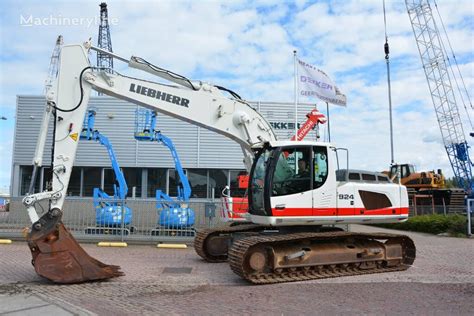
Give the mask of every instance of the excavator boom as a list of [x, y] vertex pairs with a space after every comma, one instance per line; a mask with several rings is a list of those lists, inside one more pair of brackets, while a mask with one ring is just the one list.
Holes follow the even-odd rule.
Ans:
[[[46, 112], [39, 136], [35, 161], [41, 161], [50, 115], [54, 113], [53, 173], [52, 190], [26, 196], [23, 201], [33, 226], [27, 240], [33, 256], [33, 264], [38, 274], [54, 282], [61, 283], [73, 283], [110, 278], [122, 275], [118, 266], [107, 265], [89, 256], [66, 229], [61, 220], [63, 206], [74, 162], [91, 89], [122, 99], [214, 131], [235, 140], [242, 148], [247, 169], [250, 170], [255, 148], [262, 147], [266, 142], [275, 141], [276, 137], [268, 122], [256, 111], [234, 93], [232, 99], [225, 97], [221, 92], [220, 88], [200, 82], [193, 82], [184, 77], [153, 65], [138, 57], [127, 59], [91, 46], [89, 41], [83, 44], [63, 46], [61, 50], [58, 77], [48, 92]], [[179, 85], [174, 86], [123, 76], [110, 69], [106, 70], [92, 67], [87, 56], [91, 48], [128, 63], [129, 67], [143, 70]], [[46, 199], [50, 201], [50, 210], [40, 218], [35, 207], [37, 202]]]

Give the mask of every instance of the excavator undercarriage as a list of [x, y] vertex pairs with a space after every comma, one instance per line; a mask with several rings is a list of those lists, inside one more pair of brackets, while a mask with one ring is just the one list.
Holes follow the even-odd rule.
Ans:
[[228, 260], [231, 268], [237, 275], [255, 284], [264, 284], [297, 281], [364, 274], [407, 270], [413, 263], [416, 255], [416, 249], [414, 243], [408, 236], [382, 233], [371, 234], [346, 232], [334, 227], [319, 227], [319, 231], [311, 227], [311, 231], [302, 232], [292, 227], [273, 228], [252, 224], [248, 224], [215, 229], [208, 229], [198, 232], [195, 241], [195, 251], [208, 262], [223, 262]]

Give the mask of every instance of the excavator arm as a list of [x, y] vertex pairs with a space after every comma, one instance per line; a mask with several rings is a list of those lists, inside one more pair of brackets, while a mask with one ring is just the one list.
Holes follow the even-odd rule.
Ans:
[[33, 206], [40, 199], [51, 198], [51, 207], [62, 209], [78, 145], [78, 136], [86, 110], [91, 90], [93, 89], [108, 95], [140, 105], [147, 108], [213, 131], [237, 142], [244, 152], [244, 163], [250, 171], [254, 151], [269, 142], [275, 141], [276, 137], [269, 123], [254, 108], [234, 94], [235, 98], [229, 98], [223, 95], [222, 88], [200, 82], [192, 82], [185, 78], [152, 65], [137, 57], [132, 57], [128, 62], [129, 67], [140, 69], [179, 84], [178, 87], [125, 76], [118, 73], [92, 67], [88, 59], [88, 50], [92, 49], [108, 54], [121, 61], [128, 61], [114, 54], [92, 46], [87, 42], [82, 45], [66, 45], [62, 47], [58, 78], [51, 90], [48, 104], [57, 112], [54, 152], [52, 191], [28, 196], [23, 200], [28, 209], [31, 221], [34, 222], [38, 219]]
[[[254, 152], [269, 142], [275, 141], [276, 137], [269, 123], [255, 110], [232, 91], [205, 83], [192, 81], [182, 76], [153, 65], [138, 57], [127, 59], [93, 46], [89, 42], [63, 46], [61, 50], [59, 71], [58, 76], [47, 96], [47, 109], [54, 113], [53, 175], [52, 190], [26, 196], [23, 201], [26, 207], [33, 226], [27, 240], [33, 256], [33, 264], [38, 274], [52, 281], [60, 283], [75, 283], [114, 277], [122, 275], [117, 266], [107, 265], [89, 256], [61, 223], [62, 210], [75, 158], [83, 120], [85, 116], [91, 90], [93, 89], [113, 97], [131, 102], [213, 131], [237, 142], [243, 150], [245, 167], [250, 170]], [[179, 85], [176, 86], [129, 77], [118, 73], [112, 69], [99, 69], [91, 66], [88, 55], [90, 49], [109, 55], [118, 60], [127, 63], [129, 67], [142, 70]], [[50, 210], [39, 218], [35, 205], [39, 200], [50, 199]], [[49, 111], [41, 127], [38, 144], [44, 144], [47, 133]], [[42, 148], [36, 151], [35, 162], [41, 160]], [[232, 98], [225, 97], [222, 91], [230, 92]]]

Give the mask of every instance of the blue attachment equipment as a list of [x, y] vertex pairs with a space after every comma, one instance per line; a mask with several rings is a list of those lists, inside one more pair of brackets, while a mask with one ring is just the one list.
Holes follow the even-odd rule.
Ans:
[[156, 208], [160, 213], [158, 225], [170, 228], [180, 228], [193, 226], [195, 221], [195, 215], [194, 210], [188, 207], [189, 201], [191, 194], [191, 188], [187, 177], [183, 169], [176, 149], [171, 139], [162, 134], [159, 130], [155, 130], [156, 120], [156, 112], [144, 109], [139, 109], [136, 113], [136, 122], [135, 139], [142, 141], [155, 141], [164, 145], [170, 150], [174, 161], [176, 171], [179, 178], [177, 188], [177, 196], [176, 201], [164, 192], [160, 190], [156, 190]]
[[[107, 149], [114, 173], [116, 182], [113, 186], [114, 190], [114, 195], [110, 196], [105, 192], [99, 188], [94, 188], [93, 193], [93, 202], [96, 213], [96, 225], [100, 226], [113, 227], [124, 225], [130, 225], [132, 218], [132, 210], [126, 205], [125, 201], [128, 191], [128, 187], [123, 173], [116, 158], [112, 145], [107, 137], [94, 130], [95, 117], [96, 112], [90, 109], [87, 114], [81, 134], [80, 139], [97, 141]], [[122, 213], [123, 215], [123, 222], [122, 219]]]
[[[470, 145], [469, 147], [466, 141], [461, 143], [453, 144], [446, 146], [446, 150], [452, 155], [448, 155], [450, 159], [450, 162], [455, 173], [455, 177], [457, 185], [465, 189], [469, 197], [470, 198], [474, 197], [474, 183], [472, 173], [472, 161], [470, 160], [469, 151]], [[464, 177], [460, 176], [462, 175], [467, 175]], [[455, 157], [452, 160], [451, 157]]]

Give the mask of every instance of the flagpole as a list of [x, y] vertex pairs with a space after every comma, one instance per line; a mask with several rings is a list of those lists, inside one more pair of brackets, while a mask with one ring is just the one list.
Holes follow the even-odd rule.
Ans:
[[327, 110], [327, 116], [328, 132], [328, 142], [331, 142], [330, 125], [330, 118], [329, 107], [328, 102], [326, 102]]
[[294, 55], [294, 85], [295, 101], [294, 99], [295, 105], [295, 140], [298, 141], [298, 130], [297, 126], [298, 118], [298, 87], [297, 68], [297, 51], [295, 50], [293, 51]]
[[387, 32], [386, 18], [385, 11], [385, 1], [383, 1], [384, 22], [385, 30], [385, 37], [386, 41], [384, 45], [384, 49], [387, 69], [387, 78], [388, 90], [389, 112], [390, 134], [391, 161], [391, 165], [395, 165], [394, 158], [394, 152], [393, 131], [392, 110], [391, 87], [390, 75], [389, 54], [389, 48]]

